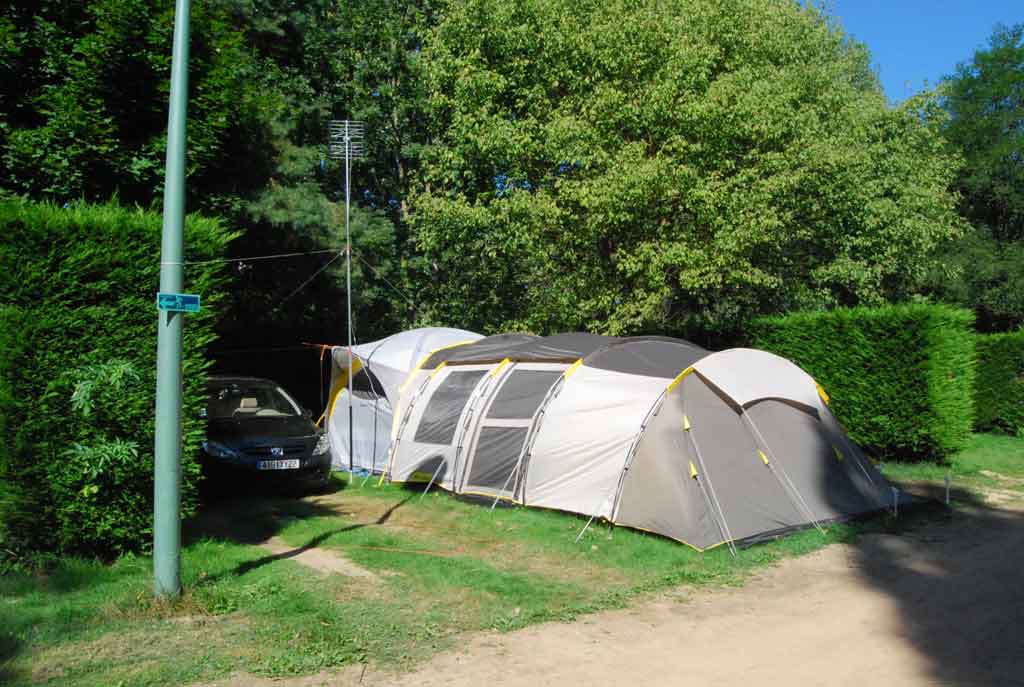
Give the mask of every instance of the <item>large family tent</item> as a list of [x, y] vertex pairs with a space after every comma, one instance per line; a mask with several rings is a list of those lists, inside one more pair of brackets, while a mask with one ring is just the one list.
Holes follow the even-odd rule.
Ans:
[[828, 408], [828, 397], [809, 375], [789, 361], [762, 351], [741, 348], [712, 353], [685, 341], [663, 337], [612, 338], [586, 334], [562, 334], [546, 337], [510, 333], [457, 343], [454, 333], [410, 369], [406, 379], [393, 390], [381, 379], [392, 415], [388, 475], [393, 482], [432, 482], [454, 493], [572, 512], [663, 535], [702, 550], [725, 543], [745, 542], [886, 507], [890, 486], [843, 431]]
[[[352, 394], [349, 396], [349, 356], [347, 347], [336, 346], [331, 348], [331, 389], [324, 419], [331, 447], [332, 463], [336, 468], [380, 472], [386, 467], [393, 418], [392, 408], [399, 398], [399, 389], [416, 365], [428, 353], [453, 344], [466, 343], [481, 338], [479, 334], [457, 329], [437, 328], [421, 328], [396, 334], [379, 341], [352, 347]], [[352, 464], [349, 459], [349, 433], [350, 409], [352, 421]]]

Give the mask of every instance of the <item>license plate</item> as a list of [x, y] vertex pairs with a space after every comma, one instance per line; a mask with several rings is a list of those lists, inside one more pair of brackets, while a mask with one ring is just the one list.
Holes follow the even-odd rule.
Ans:
[[271, 470], [294, 469], [298, 469], [300, 466], [300, 461], [297, 459], [287, 459], [285, 460], [274, 460], [260, 461], [258, 464], [258, 470]]

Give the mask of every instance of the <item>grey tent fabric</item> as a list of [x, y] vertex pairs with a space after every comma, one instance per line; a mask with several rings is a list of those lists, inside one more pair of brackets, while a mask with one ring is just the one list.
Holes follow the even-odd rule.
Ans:
[[690, 464], [696, 465], [698, 460], [685, 435], [679, 430], [684, 426], [682, 402], [663, 403], [643, 434], [643, 438], [625, 472], [617, 512], [614, 519], [617, 523], [659, 533], [680, 541], [685, 541], [698, 548], [705, 548], [725, 539], [725, 530], [721, 528], [716, 512], [703, 484], [691, 475]]
[[685, 369], [708, 355], [708, 351], [687, 341], [665, 337], [633, 337], [617, 341], [593, 352], [584, 359], [584, 363], [590, 367], [628, 373], [638, 375], [673, 378], [681, 371], [680, 365]]
[[424, 369], [431, 369], [443, 362], [450, 364], [463, 364], [487, 362], [498, 362], [505, 358], [521, 362], [564, 362], [571, 363], [607, 346], [622, 341], [618, 338], [584, 333], [573, 333], [541, 337], [519, 334], [493, 336], [482, 339], [467, 345], [433, 354], [424, 364]]
[[485, 490], [489, 492], [500, 490], [509, 484], [511, 475], [517, 464], [528, 431], [526, 427], [492, 427], [482, 427], [475, 459], [471, 466], [464, 490], [468, 492]]
[[442, 363], [461, 363], [459, 364], [497, 362], [507, 357], [509, 353], [540, 338], [534, 335], [517, 333], [491, 336], [482, 338], [464, 346], [441, 350], [431, 353], [422, 365], [422, 369], [434, 369]]
[[670, 402], [680, 402], [692, 428], [681, 432], [687, 436], [697, 458], [696, 466], [699, 479], [705, 484], [713, 503], [717, 502], [718, 519], [729, 534], [728, 538], [741, 541], [758, 533], [794, 527], [806, 520], [788, 495], [785, 488], [759, 457], [757, 444], [746, 428], [740, 413], [698, 375], [690, 375], [683, 382], [679, 392], [670, 396]]
[[809, 375], [791, 362], [767, 352], [744, 348], [711, 353], [689, 342], [665, 337], [613, 337], [576, 333], [543, 337], [515, 334], [487, 337], [430, 353], [403, 383], [391, 436], [388, 474], [393, 481], [431, 481], [456, 493], [484, 495], [526, 505], [574, 512], [669, 537], [702, 551], [719, 545], [754, 541], [803, 527], [817, 526], [885, 508], [890, 485], [847, 436], [828, 408], [826, 395]]
[[454, 437], [458, 419], [467, 401], [486, 371], [452, 371], [429, 399], [423, 416], [419, 422], [415, 436], [415, 441], [423, 443], [450, 444]]
[[530, 419], [540, 405], [551, 386], [562, 375], [562, 371], [528, 370], [514, 370], [502, 386], [487, 412], [487, 417], [491, 419]]

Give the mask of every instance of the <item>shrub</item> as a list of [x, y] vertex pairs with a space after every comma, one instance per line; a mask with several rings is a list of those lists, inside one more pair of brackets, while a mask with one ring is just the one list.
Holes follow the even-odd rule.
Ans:
[[973, 418], [974, 352], [973, 313], [943, 305], [911, 304], [871, 308], [854, 308], [756, 319], [751, 325], [752, 345], [790, 358], [814, 377], [831, 396], [831, 408], [853, 439], [873, 453], [904, 460], [940, 459], [962, 448], [970, 436]]
[[[0, 199], [0, 262], [7, 267], [0, 275], [0, 418], [7, 431], [0, 459], [0, 535], [6, 548], [17, 551], [48, 550], [106, 556], [149, 546], [152, 516], [153, 427], [156, 332], [161, 218], [155, 214], [113, 205], [60, 207]], [[224, 269], [217, 263], [186, 268], [186, 289], [204, 295], [204, 311], [186, 318], [183, 356], [184, 376], [183, 513], [193, 512], [199, 471], [194, 459], [205, 428], [197, 414], [205, 400], [206, 348], [211, 340]], [[213, 220], [190, 217], [185, 228], [190, 260], [219, 257], [232, 236]]]
[[975, 428], [980, 431], [1000, 431], [1024, 435], [1024, 329], [1010, 333], [978, 335], [976, 344], [978, 361], [975, 400], [976, 411]]

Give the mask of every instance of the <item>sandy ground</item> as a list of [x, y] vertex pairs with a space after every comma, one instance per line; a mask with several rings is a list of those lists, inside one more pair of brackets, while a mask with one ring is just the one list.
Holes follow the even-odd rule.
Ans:
[[851, 545], [837, 545], [762, 572], [739, 588], [695, 591], [679, 589], [625, 610], [593, 614], [573, 623], [549, 623], [508, 634], [486, 633], [466, 637], [460, 648], [438, 655], [409, 674], [395, 675], [373, 667], [357, 666], [341, 672], [286, 680], [262, 680], [240, 675], [213, 684], [221, 686], [284, 685], [289, 687], [336, 686], [521, 686], [576, 685], [769, 686], [954, 685], [967, 687], [1024, 685], [1024, 513], [1018, 503], [996, 507], [976, 505], [944, 522], [933, 523], [904, 536], [870, 535]]

